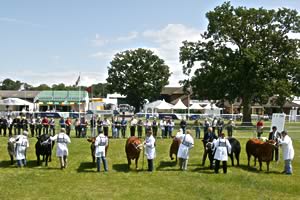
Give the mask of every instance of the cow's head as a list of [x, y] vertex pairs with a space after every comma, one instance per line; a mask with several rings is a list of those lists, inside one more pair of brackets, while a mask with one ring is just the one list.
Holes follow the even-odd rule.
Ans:
[[92, 138], [87, 138], [87, 141], [93, 143], [95, 143], [96, 137], [90, 137]]
[[136, 149], [139, 151], [141, 151], [143, 147], [143, 145], [140, 140], [134, 140], [132, 143], [132, 144], [135, 148]]

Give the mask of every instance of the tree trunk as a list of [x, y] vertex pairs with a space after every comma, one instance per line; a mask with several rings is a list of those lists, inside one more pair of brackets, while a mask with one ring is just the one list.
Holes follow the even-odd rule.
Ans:
[[251, 98], [247, 97], [244, 97], [242, 101], [243, 110], [243, 114], [242, 125], [247, 126], [251, 126], [253, 125], [251, 119], [251, 105], [250, 101], [251, 103]]

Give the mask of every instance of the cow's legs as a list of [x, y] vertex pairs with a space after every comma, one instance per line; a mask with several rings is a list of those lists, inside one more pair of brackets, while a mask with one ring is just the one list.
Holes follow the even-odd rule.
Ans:
[[37, 158], [37, 165], [40, 165], [40, 155], [36, 154]]
[[229, 153], [230, 160], [231, 158], [232, 166], [234, 166], [234, 160], [233, 153], [231, 153], [230, 155]]
[[267, 166], [267, 172], [269, 172], [269, 165], [270, 161], [268, 161], [266, 162]]
[[129, 158], [127, 158], [128, 162], [128, 169], [130, 169], [131, 161], [131, 159]]
[[138, 158], [136, 158], [135, 161], [136, 169], [138, 169]]
[[262, 171], [262, 161], [263, 160], [259, 159], [258, 158], [259, 162], [260, 171]]
[[11, 163], [11, 165], [13, 165], [14, 159], [13, 155], [10, 155]]
[[236, 153], [235, 155], [237, 162], [237, 166], [239, 166], [239, 153]]

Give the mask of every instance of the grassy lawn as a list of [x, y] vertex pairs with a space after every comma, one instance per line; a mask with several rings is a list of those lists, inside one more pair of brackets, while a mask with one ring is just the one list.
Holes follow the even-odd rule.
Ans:
[[[195, 148], [192, 149], [187, 172], [178, 171], [178, 166], [168, 157], [171, 139], [157, 139], [157, 156], [155, 160], [155, 170], [152, 174], [146, 171], [147, 162], [144, 160], [144, 170], [142, 170], [142, 155], [139, 162], [140, 170], [136, 171], [133, 164], [130, 171], [127, 170], [127, 162], [124, 149], [125, 139], [110, 139], [110, 146], [108, 152], [109, 173], [103, 173], [101, 167], [101, 173], [97, 173], [95, 165], [91, 164], [90, 145], [84, 138], [71, 138], [72, 142], [69, 146], [70, 155], [68, 168], [64, 170], [59, 170], [59, 163], [55, 155], [56, 147], [53, 151], [54, 156], [48, 167], [42, 166], [36, 166], [35, 147], [36, 138], [30, 138], [30, 146], [28, 152], [28, 167], [20, 169], [10, 163], [6, 147], [7, 138], [0, 136], [0, 178], [1, 186], [0, 199], [131, 199], [230, 199], [300, 199], [300, 123], [287, 123], [286, 126], [293, 141], [295, 152], [293, 164], [294, 175], [290, 176], [279, 174], [283, 169], [282, 156], [279, 163], [270, 163], [270, 173], [266, 173], [266, 164], [263, 162], [263, 171], [259, 172], [251, 163], [251, 169], [247, 167], [245, 144], [248, 138], [253, 137], [253, 130], [236, 130], [233, 135], [241, 141], [242, 149], [240, 167], [231, 167], [230, 163], [227, 175], [221, 173], [216, 175], [208, 167], [210, 162], [206, 161], [206, 166], [201, 166], [203, 151], [201, 140], [195, 140]], [[72, 136], [76, 135], [72, 131]]]

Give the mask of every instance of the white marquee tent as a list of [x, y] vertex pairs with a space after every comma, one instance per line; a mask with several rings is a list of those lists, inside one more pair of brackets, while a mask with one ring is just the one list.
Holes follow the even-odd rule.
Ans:
[[194, 110], [203, 110], [205, 109], [201, 106], [200, 105], [199, 103], [193, 103], [189, 108], [189, 109]]
[[7, 108], [3, 109], [3, 106], [8, 107], [6, 106], [12, 107], [12, 110], [16, 110], [16, 107], [19, 106], [27, 106], [31, 112], [32, 109], [33, 111], [34, 105], [34, 104], [30, 102], [26, 101], [22, 99], [16, 98], [9, 98], [1, 100], [0, 101], [0, 106], [2, 107], [1, 110], [5, 110]]
[[178, 109], [183, 110], [188, 108], [183, 104], [183, 103], [181, 99], [179, 99], [177, 103], [172, 107], [173, 110]]

